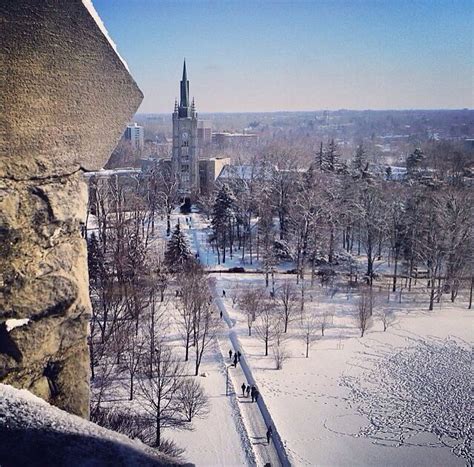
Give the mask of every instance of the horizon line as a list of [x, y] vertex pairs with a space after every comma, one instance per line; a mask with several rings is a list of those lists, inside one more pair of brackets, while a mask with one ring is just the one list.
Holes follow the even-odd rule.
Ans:
[[[339, 112], [343, 111], [350, 112], [385, 112], [383, 111], [400, 112], [407, 111], [411, 112], [416, 111], [473, 111], [474, 108], [466, 107], [457, 107], [449, 108], [451, 107], [431, 108], [429, 107], [425, 108], [419, 107], [417, 108], [376, 108], [356, 109], [350, 108], [328, 109], [315, 109], [309, 110], [305, 109], [297, 110], [263, 110], [241, 111], [198, 111], [197, 114], [241, 114], [284, 113], [306, 113], [329, 112]], [[136, 112], [135, 115], [166, 115], [174, 113], [170, 111], [159, 111], [157, 112]]]

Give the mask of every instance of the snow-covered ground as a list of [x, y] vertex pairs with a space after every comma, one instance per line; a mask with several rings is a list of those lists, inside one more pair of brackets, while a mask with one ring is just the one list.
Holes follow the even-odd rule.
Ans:
[[[386, 291], [380, 291], [378, 299], [379, 307], [393, 310], [395, 320], [385, 333], [382, 324], [377, 318], [362, 339], [353, 319], [357, 295], [341, 287], [323, 288], [315, 284], [312, 288], [307, 279], [305, 293], [306, 307], [313, 307], [321, 313], [329, 309], [334, 315], [324, 337], [319, 337], [310, 350], [309, 358], [305, 358], [305, 345], [295, 323], [291, 323], [285, 348], [290, 356], [282, 370], [275, 370], [272, 356], [264, 357], [263, 343], [254, 336], [248, 337], [246, 318], [233, 298], [246, 287], [265, 287], [262, 274], [234, 274], [223, 272], [230, 267], [244, 265], [248, 272], [260, 267], [256, 260], [252, 266], [242, 263], [238, 252], [223, 265], [217, 267], [217, 257], [207, 243], [208, 230], [205, 220], [197, 214], [192, 214], [192, 227], [186, 230], [191, 245], [203, 264], [214, 270], [221, 269], [221, 273], [213, 274], [218, 292], [226, 290], [224, 303], [247, 360], [293, 465], [428, 465], [433, 466], [464, 465], [470, 462], [469, 402], [470, 372], [469, 359], [474, 313], [467, 310], [462, 296], [455, 305], [445, 301], [438, 305], [433, 312], [427, 312], [427, 296], [420, 283], [410, 294], [405, 290], [400, 303], [398, 294], [391, 294], [388, 303]], [[295, 276], [276, 274], [276, 288], [285, 280], [295, 281]], [[378, 272], [391, 272], [385, 263], [377, 265]]]
[[207, 377], [199, 377], [199, 381], [205, 390], [210, 402], [210, 411], [208, 417], [201, 419], [194, 419], [193, 424], [193, 431], [185, 431], [167, 430], [165, 436], [175, 441], [181, 447], [186, 449], [185, 456], [198, 466], [240, 466], [249, 465], [253, 457], [252, 450], [244, 429], [242, 423], [234, 397], [226, 397], [226, 388], [225, 365], [217, 341], [215, 341], [204, 358], [200, 370], [200, 374], [207, 374]]
[[[282, 370], [275, 370], [273, 358], [264, 356], [263, 343], [255, 337], [248, 337], [246, 318], [228, 297], [225, 302], [247, 357], [278, 430], [295, 465], [462, 465], [468, 462], [467, 456], [470, 439], [467, 429], [469, 422], [469, 359], [473, 312], [443, 303], [443, 311], [426, 312], [426, 297], [419, 297], [420, 303], [411, 301], [391, 304], [396, 313], [396, 322], [384, 333], [381, 322], [375, 322], [362, 339], [352, 318], [354, 297], [338, 291], [333, 298], [322, 289], [307, 293], [314, 301], [306, 305], [323, 310], [331, 307], [335, 313], [333, 323], [312, 347], [309, 358], [305, 358], [305, 344], [298, 334], [296, 324], [290, 325], [286, 348], [291, 357], [285, 362]], [[234, 295], [241, 289], [264, 282], [260, 275], [218, 274], [217, 286], [226, 290], [226, 297]], [[288, 277], [280, 274], [277, 284]]]
[[[223, 265], [217, 267], [217, 257], [207, 242], [207, 223], [198, 213], [188, 216], [172, 214], [172, 229], [179, 220], [194, 252], [208, 269], [222, 271], [212, 274], [219, 296], [226, 290], [225, 304], [232, 330], [222, 327], [219, 340], [224, 342], [229, 333], [236, 333], [247, 362], [293, 465], [353, 466], [358, 465], [417, 465], [444, 466], [469, 464], [470, 435], [468, 431], [470, 371], [468, 358], [472, 337], [473, 312], [466, 310], [464, 297], [459, 297], [455, 306], [444, 301], [431, 312], [427, 311], [427, 295], [419, 283], [410, 294], [405, 290], [399, 304], [399, 294], [391, 294], [388, 303], [386, 286], [379, 292], [378, 307], [392, 310], [396, 319], [385, 332], [378, 318], [362, 339], [353, 319], [357, 294], [338, 284], [329, 289], [305, 281], [305, 306], [320, 313], [329, 310], [334, 314], [324, 336], [318, 338], [305, 359], [305, 345], [296, 321], [290, 324], [285, 346], [289, 356], [281, 370], [275, 370], [273, 356], [264, 357], [264, 345], [256, 336], [248, 337], [247, 320], [234, 299], [246, 287], [264, 287], [264, 275], [255, 273], [239, 274], [225, 272], [227, 268], [242, 265], [239, 251]], [[208, 418], [193, 421], [194, 431], [166, 431], [164, 435], [186, 449], [185, 456], [198, 466], [219, 465], [252, 465], [258, 457], [248, 431], [245, 411], [239, 410], [238, 399], [225, 396], [225, 368], [222, 356], [228, 349], [220, 349], [216, 341], [205, 358], [200, 372], [209, 376], [199, 378], [210, 398], [211, 410]], [[163, 254], [165, 225], [162, 220], [157, 226], [156, 238], [152, 243], [157, 254]], [[301, 291], [294, 275], [280, 273], [275, 275], [276, 289], [285, 280], [291, 281]], [[243, 264], [248, 272], [255, 271], [260, 266], [255, 260], [253, 265]], [[388, 271], [387, 266], [381, 263], [379, 271]], [[291, 263], [281, 269], [292, 268]]]
[[140, 442], [106, 429], [56, 408], [25, 390], [19, 390], [7, 385], [0, 384], [0, 466], [87, 466], [100, 465], [129, 466], [133, 465], [148, 466], [180, 465], [181, 463], [152, 449]]

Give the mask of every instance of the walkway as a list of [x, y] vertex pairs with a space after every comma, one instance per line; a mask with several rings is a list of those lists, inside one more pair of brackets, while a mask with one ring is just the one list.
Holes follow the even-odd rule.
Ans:
[[[245, 358], [245, 353], [233, 328], [234, 324], [228, 314], [224, 304], [214, 287], [212, 290], [214, 301], [229, 329], [228, 333], [224, 333], [218, 337], [218, 342], [228, 369], [230, 388], [237, 397], [239, 407], [246, 429], [257, 459], [261, 463], [258, 467], [269, 466], [290, 466], [287, 456], [279, 435], [264, 401], [262, 394], [257, 403], [252, 403], [250, 397], [243, 397], [241, 387], [243, 383], [257, 386]], [[231, 348], [233, 353], [240, 350], [243, 355], [236, 368], [232, 367], [228, 352]], [[196, 251], [202, 259], [197, 233], [191, 216], [191, 233]], [[273, 431], [272, 440], [267, 445], [266, 434], [268, 424], [272, 425]]]

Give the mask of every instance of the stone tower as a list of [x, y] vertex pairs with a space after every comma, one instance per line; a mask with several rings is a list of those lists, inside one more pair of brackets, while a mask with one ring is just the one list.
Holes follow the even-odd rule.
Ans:
[[173, 114], [173, 135], [172, 166], [173, 172], [177, 177], [179, 181], [179, 191], [183, 198], [190, 199], [199, 192], [199, 176], [198, 155], [197, 126], [198, 118], [193, 99], [192, 103], [190, 102], [189, 91], [189, 82], [187, 78], [186, 65], [184, 60], [182, 80], [180, 86], [180, 102], [175, 101], [175, 106]]

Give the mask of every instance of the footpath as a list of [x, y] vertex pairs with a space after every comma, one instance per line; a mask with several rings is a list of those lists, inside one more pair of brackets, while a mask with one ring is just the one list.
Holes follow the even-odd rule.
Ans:
[[[234, 323], [230, 318], [224, 303], [217, 292], [215, 287], [211, 286], [214, 302], [222, 317], [229, 329], [227, 333], [222, 333], [218, 338], [219, 347], [226, 363], [229, 379], [227, 388], [230, 397], [236, 397], [243, 422], [260, 467], [274, 467], [279, 466], [286, 467], [290, 466], [286, 452], [275, 425], [264, 401], [264, 394], [260, 393], [258, 402], [252, 402], [250, 397], [242, 396], [241, 384], [254, 385], [259, 389], [254, 379], [250, 368], [246, 361], [245, 352], [241, 346], [237, 334], [233, 329]], [[193, 220], [191, 216], [189, 227], [196, 253], [202, 258], [197, 232], [193, 225]], [[229, 360], [229, 349], [234, 354], [239, 350], [242, 355], [235, 368], [232, 364], [233, 360]], [[271, 425], [273, 431], [269, 445], [266, 438], [267, 427]]]

